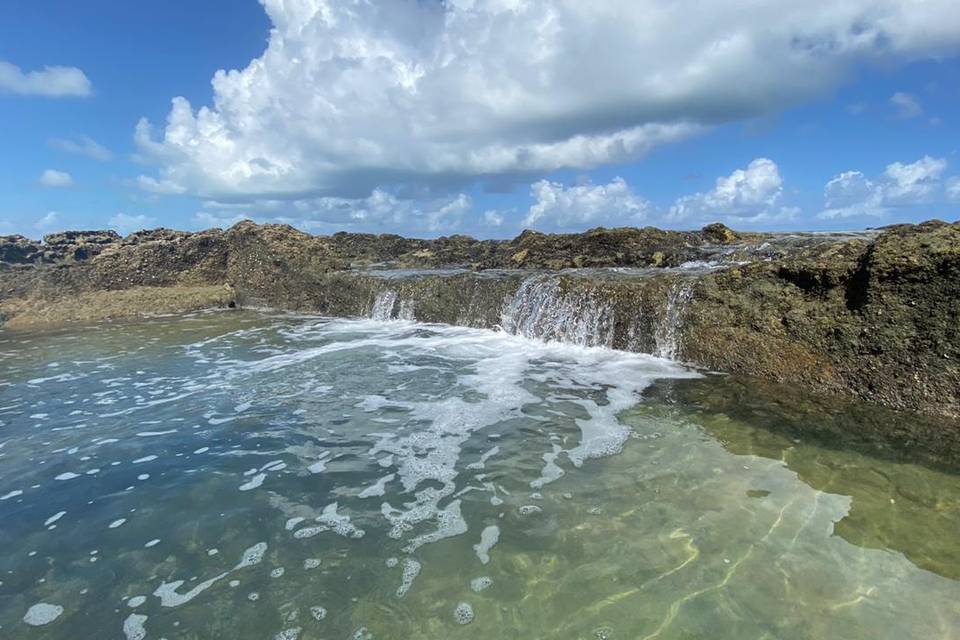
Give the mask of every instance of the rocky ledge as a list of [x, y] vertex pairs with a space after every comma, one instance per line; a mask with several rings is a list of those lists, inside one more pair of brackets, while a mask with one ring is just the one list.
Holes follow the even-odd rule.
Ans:
[[744, 234], [718, 224], [688, 233], [649, 228], [596, 229], [580, 234], [550, 235], [527, 231], [511, 241], [479, 241], [462, 235], [422, 241], [391, 235], [340, 234], [314, 237], [287, 226], [241, 223], [229, 229], [189, 233], [164, 229], [134, 233], [124, 238], [110, 231], [76, 231], [49, 235], [40, 243], [18, 236], [0, 237], [0, 318], [7, 330], [214, 307], [263, 306], [341, 316], [395, 317], [499, 328], [528, 336], [653, 353], [713, 370], [753, 376], [811, 391], [852, 396], [895, 408], [960, 419], [960, 224], [932, 221], [917, 225], [900, 225], [858, 234]]

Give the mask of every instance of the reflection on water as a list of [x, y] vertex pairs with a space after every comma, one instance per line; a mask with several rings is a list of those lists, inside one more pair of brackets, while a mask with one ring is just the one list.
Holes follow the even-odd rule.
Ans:
[[[342, 321], [236, 313], [115, 325], [48, 335], [0, 334], [0, 635], [5, 638], [456, 638], [954, 638], [960, 631], [960, 479], [937, 465], [828, 444], [755, 420], [757, 413], [716, 399], [733, 397], [728, 379], [698, 378], [674, 364], [638, 355], [539, 343], [490, 332], [398, 322]], [[819, 414], [806, 409], [800, 421], [817, 422]]]

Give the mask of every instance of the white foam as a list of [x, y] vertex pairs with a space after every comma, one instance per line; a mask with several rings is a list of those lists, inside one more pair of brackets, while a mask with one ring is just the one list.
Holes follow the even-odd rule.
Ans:
[[50, 623], [54, 621], [64, 612], [63, 606], [40, 602], [31, 606], [24, 616], [22, 621], [31, 626], [42, 626]]
[[374, 484], [366, 488], [358, 494], [358, 498], [380, 497], [385, 495], [386, 491], [386, 484], [390, 482], [395, 478], [395, 474], [390, 474], [381, 478]]
[[320, 606], [312, 606], [310, 610], [311, 615], [315, 620], [320, 621], [324, 620], [327, 616], [327, 611], [324, 607]]
[[145, 622], [148, 618], [146, 615], [130, 614], [125, 620], [123, 624], [123, 631], [127, 640], [143, 640], [146, 636]]
[[80, 477], [80, 475], [76, 473], [70, 472], [66, 472], [56, 476], [54, 480], [61, 481], [65, 481], [74, 479]]
[[278, 633], [274, 636], [274, 640], [296, 640], [299, 638], [302, 628], [298, 627], [286, 629]]
[[305, 518], [301, 517], [292, 517], [287, 520], [285, 524], [285, 530], [290, 531], [295, 530], [296, 526], [305, 521]]
[[44, 522], [44, 526], [48, 526], [53, 524], [60, 520], [68, 512], [64, 511], [61, 511], [51, 516]]
[[279, 578], [283, 576], [286, 570], [282, 567], [277, 568], [273, 569], [270, 573], [271, 578]]
[[3, 501], [23, 495], [23, 490], [13, 490], [2, 496], [0, 496], [0, 501]]
[[485, 528], [482, 532], [480, 542], [473, 547], [476, 553], [478, 558], [483, 565], [488, 564], [490, 560], [489, 552], [492, 548], [499, 541], [500, 533], [499, 526], [493, 525]]
[[414, 581], [421, 572], [422, 566], [420, 562], [413, 558], [406, 558], [403, 562], [402, 580], [401, 584], [396, 593], [398, 597], [403, 598], [409, 591]]
[[191, 590], [183, 594], [178, 593], [178, 589], [184, 584], [184, 580], [178, 580], [168, 583], [163, 583], [154, 591], [153, 595], [159, 597], [161, 601], [161, 605], [165, 607], [177, 607], [187, 603], [229, 574], [225, 572], [198, 584]]
[[143, 546], [146, 548], [150, 548], [155, 546], [160, 543], [160, 539], [154, 539], [149, 541]]
[[158, 431], [149, 431], [135, 433], [137, 437], [155, 437], [167, 435], [177, 433], [177, 429], [170, 429], [172, 430]]
[[209, 451], [209, 447], [202, 447], [192, 452], [195, 454], [201, 454], [205, 453]]
[[474, 613], [471, 605], [465, 602], [461, 602], [456, 607], [454, 611], [454, 619], [457, 624], [464, 625], [471, 623], [474, 619]]
[[321, 565], [321, 560], [316, 558], [308, 558], [304, 560], [303, 567], [306, 570], [311, 570], [317, 568]]
[[132, 464], [140, 464], [153, 461], [159, 458], [157, 455], [150, 455], [143, 457], [139, 458], [132, 461]]
[[334, 502], [324, 508], [322, 514], [315, 521], [328, 526], [336, 533], [344, 537], [355, 538], [360, 538], [364, 536], [365, 532], [352, 524], [349, 516], [338, 513], [338, 503]]
[[127, 520], [124, 518], [120, 518], [110, 523], [108, 526], [110, 529], [114, 529], [119, 527], [123, 525]]
[[131, 608], [136, 608], [140, 606], [146, 602], [146, 597], [141, 595], [137, 595], [139, 596], [134, 596], [130, 598], [127, 602], [127, 606]]
[[266, 473], [259, 473], [251, 478], [249, 481], [239, 486], [239, 491], [247, 491], [255, 489], [260, 487], [263, 483], [266, 477]]
[[480, 592], [488, 588], [493, 584], [493, 580], [487, 576], [482, 576], [471, 580], [470, 586], [474, 592]]
[[317, 461], [309, 466], [308, 467], [308, 471], [312, 474], [318, 474], [324, 472], [329, 461], [330, 451], [323, 451], [320, 455]]
[[268, 548], [267, 542], [259, 542], [246, 550], [245, 549], [240, 561], [236, 566], [234, 570], [252, 566], [259, 564], [262, 560]]

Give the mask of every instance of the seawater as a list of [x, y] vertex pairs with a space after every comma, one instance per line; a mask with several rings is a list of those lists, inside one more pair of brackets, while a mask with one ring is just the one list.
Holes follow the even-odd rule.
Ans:
[[406, 638], [626, 639], [679, 638], [956, 638], [960, 631], [960, 478], [946, 471], [794, 439], [643, 394], [655, 382], [701, 375], [663, 358], [532, 340], [496, 332], [398, 321], [346, 320], [238, 312], [105, 325], [44, 334], [0, 333], [0, 632], [3, 639]]

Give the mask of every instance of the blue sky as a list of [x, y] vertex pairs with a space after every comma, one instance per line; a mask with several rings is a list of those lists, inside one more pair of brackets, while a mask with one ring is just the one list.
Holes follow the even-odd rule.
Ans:
[[850, 229], [931, 218], [960, 219], [960, 24], [947, 1], [853, 0], [840, 11], [820, 2], [757, 2], [749, 13], [722, 6], [688, 15], [691, 2], [600, 0], [588, 6], [564, 0], [459, 0], [445, 4], [424, 0], [384, 0], [371, 6], [349, 0], [230, 0], [144, 2], [10, 0], [0, 32], [0, 232], [35, 236], [66, 228], [116, 228], [122, 232], [157, 226], [191, 229], [228, 225], [242, 218], [293, 224], [316, 233], [350, 230], [429, 236], [453, 233], [506, 238], [529, 226], [550, 232], [632, 224], [691, 229], [714, 220], [750, 229]]

